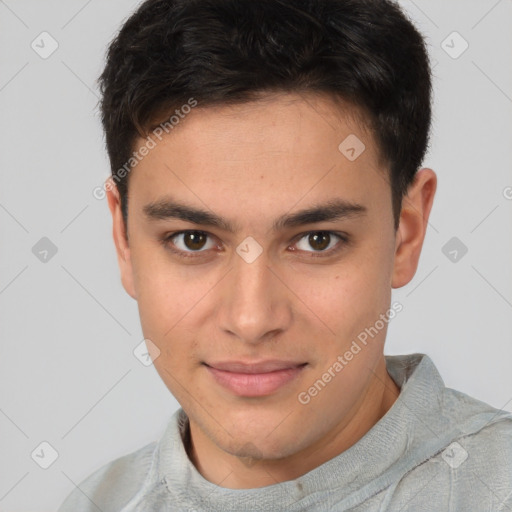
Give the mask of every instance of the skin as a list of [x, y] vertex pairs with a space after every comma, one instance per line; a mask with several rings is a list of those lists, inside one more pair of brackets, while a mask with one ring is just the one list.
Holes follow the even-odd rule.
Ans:
[[[138, 303], [143, 333], [162, 351], [153, 364], [190, 419], [190, 459], [204, 478], [223, 487], [237, 489], [261, 487], [300, 477], [353, 445], [390, 409], [400, 391], [387, 372], [383, 352], [387, 325], [307, 404], [299, 403], [298, 394], [309, 389], [350, 347], [353, 340], [391, 307], [391, 290], [406, 285], [415, 275], [438, 179], [432, 169], [420, 169], [403, 202], [398, 231], [394, 230], [390, 187], [372, 135], [358, 121], [357, 112], [321, 95], [277, 94], [244, 105], [196, 108], [135, 167], [130, 176], [127, 239], [117, 189], [107, 193], [113, 220], [113, 233], [124, 288]], [[264, 397], [236, 396], [215, 382], [203, 361], [287, 359], [308, 363], [297, 378]], [[150, 220], [143, 213], [144, 206], [167, 195], [198, 208], [207, 209], [238, 225], [236, 234], [175, 219]], [[368, 208], [365, 215], [272, 231], [274, 218], [337, 198], [361, 204]], [[209, 234], [201, 251], [182, 236], [173, 239], [175, 248], [197, 256], [182, 259], [159, 241], [180, 230], [199, 230]], [[367, 147], [355, 161], [349, 161], [337, 148], [349, 134], [355, 134]], [[333, 235], [326, 249], [309, 243], [308, 232], [342, 232], [351, 238], [347, 245]], [[262, 247], [262, 253], [249, 264], [235, 250], [250, 235]], [[325, 256], [333, 247], [341, 247], [338, 252]]]

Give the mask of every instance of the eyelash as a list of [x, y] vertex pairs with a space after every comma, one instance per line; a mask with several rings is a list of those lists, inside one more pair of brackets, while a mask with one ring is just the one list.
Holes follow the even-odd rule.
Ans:
[[[307, 257], [316, 258], [329, 257], [337, 253], [350, 243], [350, 239], [346, 234], [325, 230], [316, 230], [302, 233], [295, 238], [295, 243], [312, 234], [316, 234], [320, 233], [332, 235], [337, 237], [341, 240], [335, 247], [327, 251], [319, 251], [313, 252]], [[190, 252], [184, 251], [174, 248], [171, 240], [179, 235], [191, 233], [199, 233], [207, 236], [211, 236], [210, 234], [204, 231], [196, 230], [184, 230], [168, 234], [159, 240], [163, 247], [182, 258], [194, 258], [201, 257], [201, 253], [208, 252], [203, 250]]]

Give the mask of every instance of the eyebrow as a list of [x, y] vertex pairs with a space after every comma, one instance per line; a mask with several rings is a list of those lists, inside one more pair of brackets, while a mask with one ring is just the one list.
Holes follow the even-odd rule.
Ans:
[[[308, 208], [289, 214], [284, 214], [273, 221], [272, 230], [276, 231], [321, 222], [331, 222], [348, 218], [360, 217], [366, 215], [368, 209], [360, 204], [341, 199], [333, 199], [319, 205], [314, 205]], [[240, 232], [240, 227], [235, 223], [223, 218], [212, 212], [194, 207], [169, 198], [165, 198], [146, 204], [143, 208], [144, 215], [150, 220], [157, 220], [178, 219], [203, 226], [215, 227], [231, 233]]]

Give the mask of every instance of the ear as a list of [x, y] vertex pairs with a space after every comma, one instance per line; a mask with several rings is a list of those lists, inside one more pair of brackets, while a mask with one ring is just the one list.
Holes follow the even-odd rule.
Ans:
[[110, 177], [106, 187], [106, 193], [109, 207], [113, 221], [113, 237], [117, 254], [118, 264], [120, 269], [122, 285], [127, 293], [133, 298], [137, 298], [134, 285], [133, 270], [130, 251], [125, 233], [125, 224], [123, 219], [119, 192], [116, 185]]
[[394, 265], [392, 280], [392, 288], [399, 288], [410, 282], [416, 272], [422, 247], [426, 232], [429, 217], [437, 186], [437, 178], [435, 172], [427, 167], [418, 171], [413, 182], [408, 189], [407, 195], [403, 198], [398, 229], [396, 235], [396, 241]]

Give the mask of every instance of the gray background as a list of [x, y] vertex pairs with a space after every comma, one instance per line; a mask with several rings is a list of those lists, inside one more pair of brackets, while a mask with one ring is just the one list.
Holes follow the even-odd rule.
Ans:
[[[136, 304], [121, 287], [111, 232], [111, 221], [106, 201], [94, 199], [92, 192], [109, 174], [97, 110], [98, 94], [95, 81], [102, 68], [104, 51], [114, 32], [139, 2], [128, 0], [5, 0], [0, 2], [0, 107], [1, 111], [0, 264], [0, 511], [54, 511], [73, 487], [99, 466], [157, 439], [178, 405], [151, 366], [145, 367], [132, 353], [142, 339]], [[439, 186], [417, 274], [410, 284], [392, 294], [405, 308], [393, 321], [388, 331], [387, 354], [425, 352], [434, 360], [448, 386], [459, 389], [498, 408], [512, 410], [512, 281], [511, 277], [512, 231], [512, 69], [510, 65], [512, 4], [511, 0], [467, 1], [418, 0], [401, 2], [428, 40], [434, 65], [435, 83], [433, 144], [424, 164], [438, 172]], [[50, 51], [52, 41], [39, 35], [46, 30], [59, 45], [53, 54], [44, 59], [30, 46], [34, 40], [39, 52]], [[457, 261], [450, 260], [451, 244], [442, 250], [452, 237], [458, 237]], [[58, 458], [47, 470], [40, 467], [52, 457], [45, 440], [58, 452]], [[47, 237], [58, 251], [43, 253], [49, 243], [40, 239]], [[470, 44], [460, 56], [464, 42], [451, 32], [456, 31]], [[461, 257], [460, 244], [466, 245], [468, 253]]]

